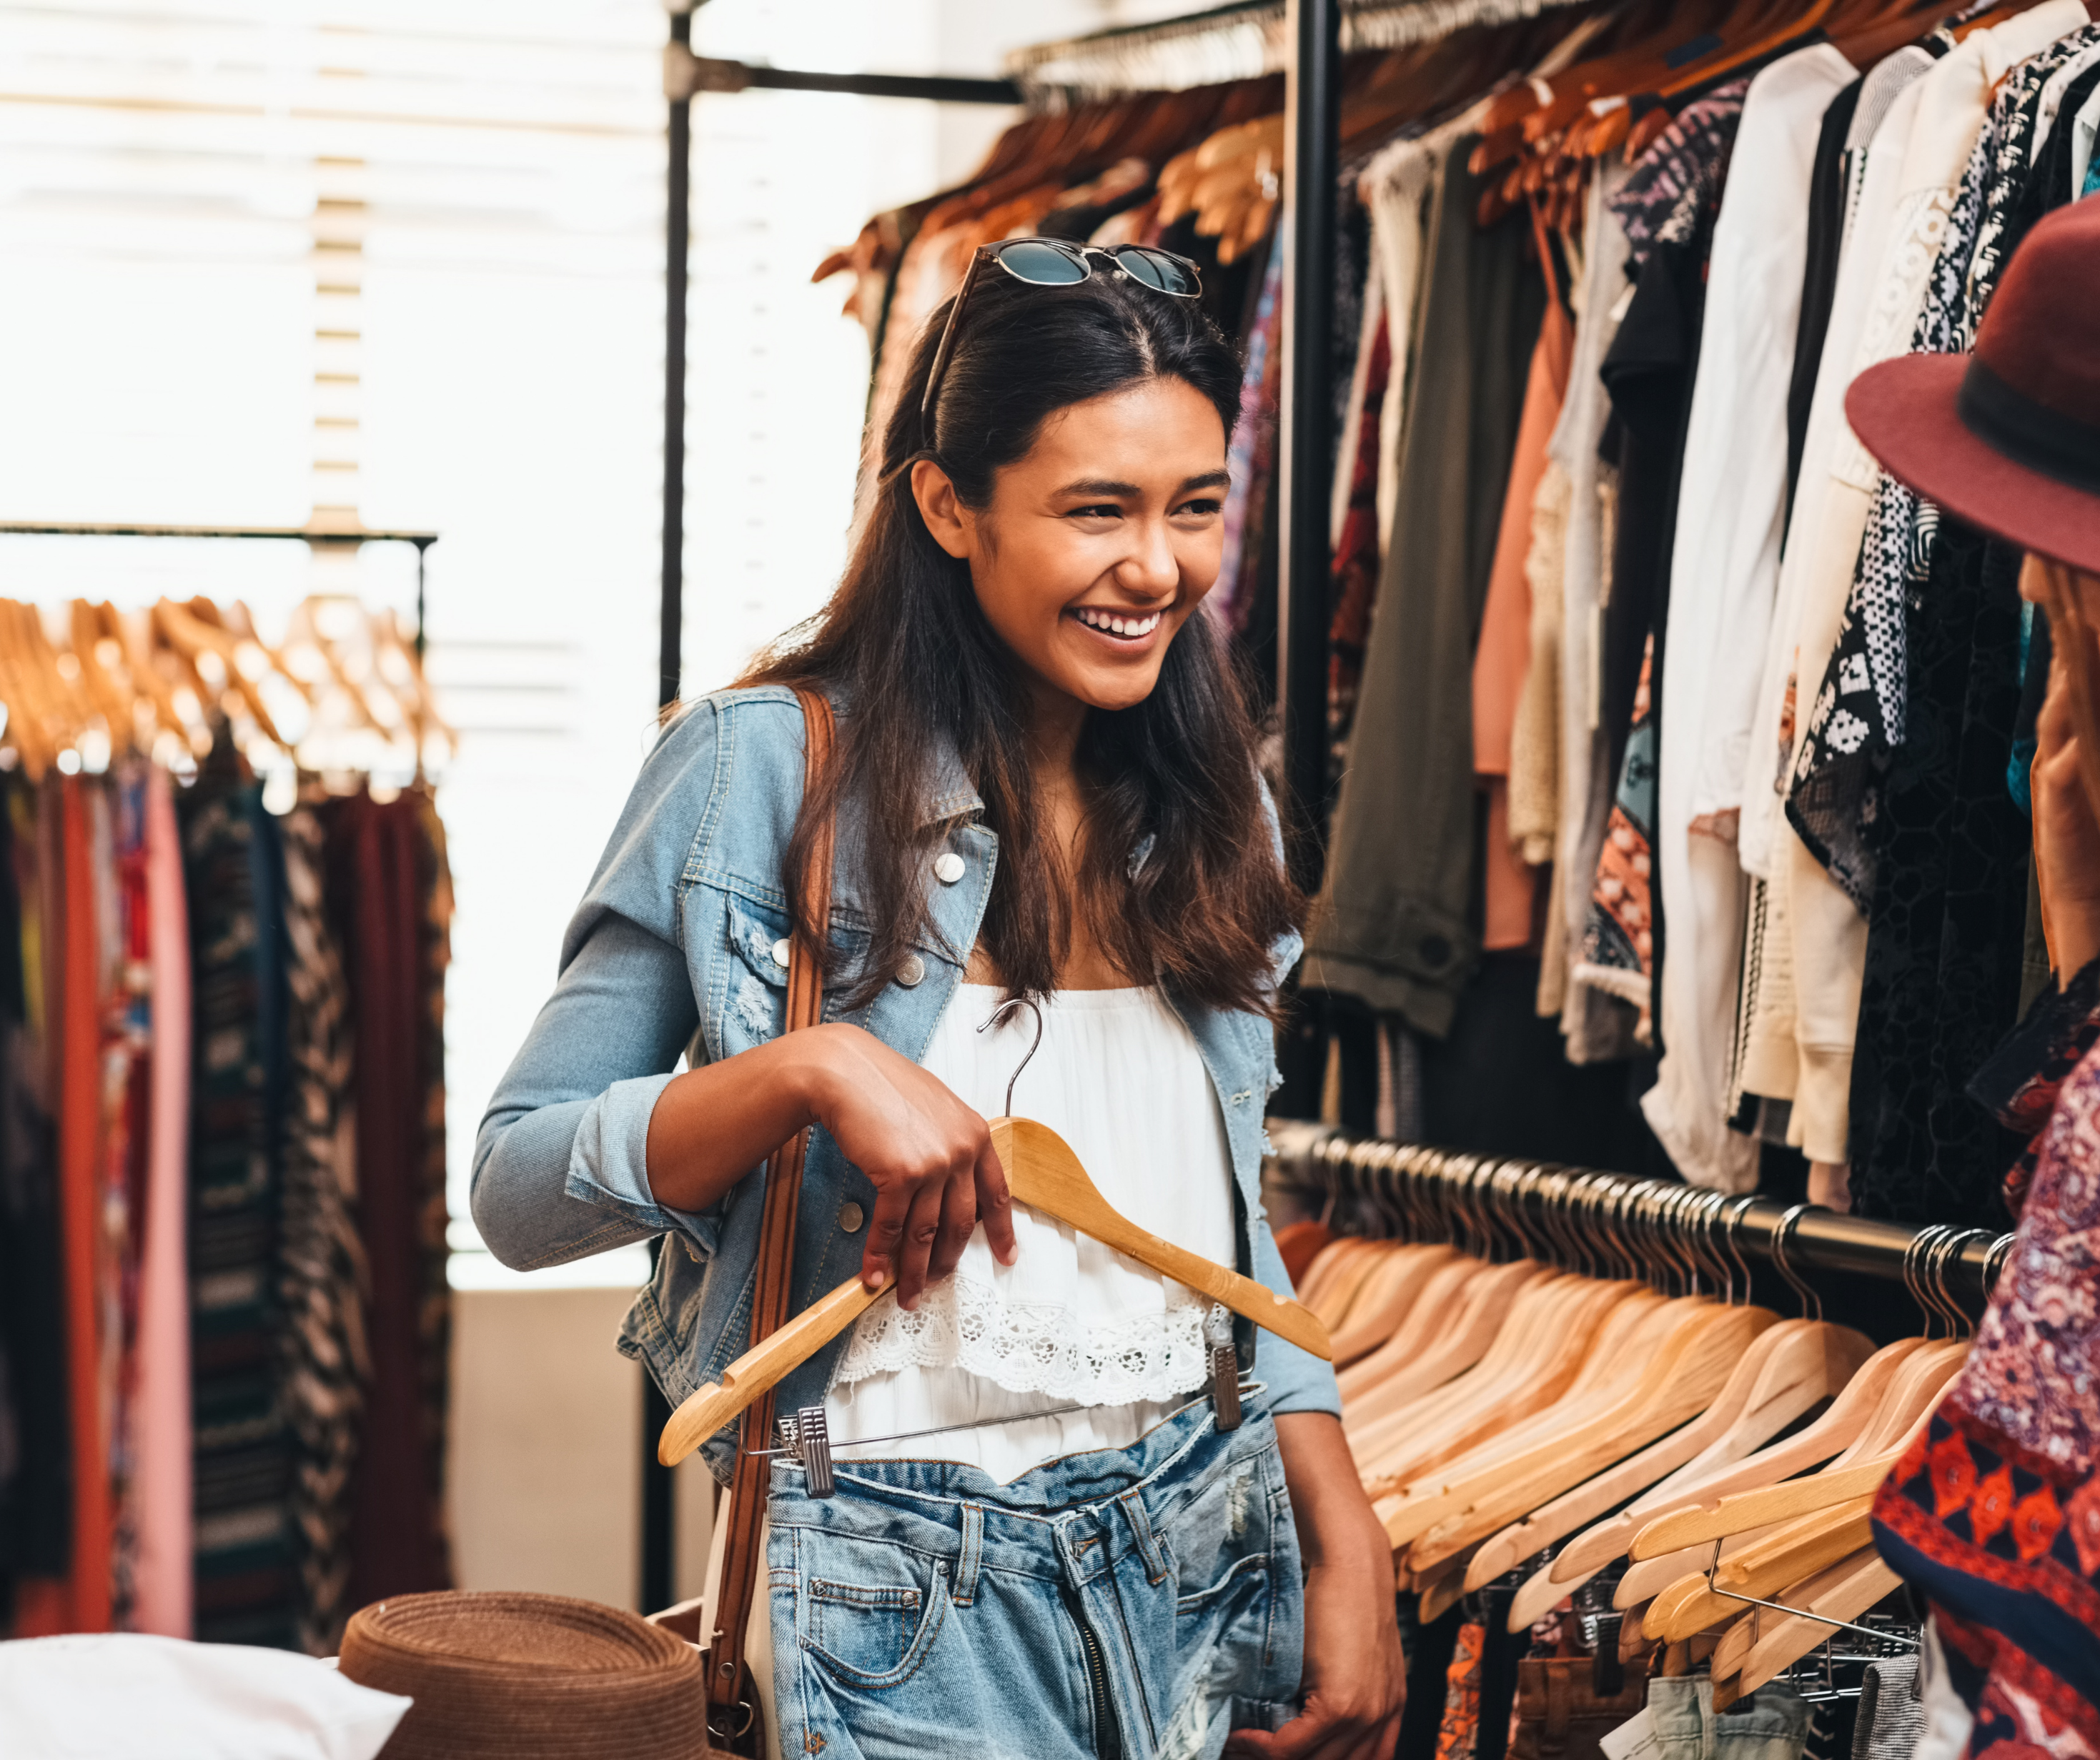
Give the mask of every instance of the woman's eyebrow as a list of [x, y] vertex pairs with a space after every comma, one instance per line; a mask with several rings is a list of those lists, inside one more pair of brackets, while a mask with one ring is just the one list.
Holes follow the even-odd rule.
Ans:
[[[1143, 493], [1139, 485], [1123, 481], [1101, 478], [1079, 479], [1061, 486], [1056, 493], [1060, 495], [1077, 495], [1105, 499], [1136, 498]], [[1229, 473], [1223, 469], [1189, 477], [1183, 481], [1176, 493], [1184, 495], [1205, 488], [1229, 489], [1231, 482]]]

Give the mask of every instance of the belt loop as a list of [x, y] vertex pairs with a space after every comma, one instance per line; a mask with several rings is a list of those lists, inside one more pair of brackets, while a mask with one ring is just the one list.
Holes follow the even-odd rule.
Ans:
[[972, 1604], [982, 1559], [984, 1516], [982, 1505], [965, 1502], [962, 1506], [962, 1529], [961, 1550], [951, 1598], [956, 1607]]
[[1149, 1582], [1156, 1586], [1165, 1579], [1169, 1567], [1163, 1551], [1153, 1531], [1140, 1490], [1134, 1489], [1122, 1494], [1118, 1500], [1125, 1511], [1147, 1569]]

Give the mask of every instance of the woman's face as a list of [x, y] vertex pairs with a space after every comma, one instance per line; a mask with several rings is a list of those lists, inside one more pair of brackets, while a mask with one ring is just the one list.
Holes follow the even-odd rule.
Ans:
[[990, 505], [975, 511], [960, 504], [945, 473], [928, 460], [914, 466], [912, 488], [929, 529], [947, 553], [968, 561], [977, 597], [990, 626], [1042, 686], [1088, 708], [1124, 709], [1152, 692], [1169, 644], [1216, 580], [1221, 563], [1226, 437], [1215, 407], [1184, 380], [1161, 379], [1068, 407], [1048, 419], [1028, 455], [996, 473]]

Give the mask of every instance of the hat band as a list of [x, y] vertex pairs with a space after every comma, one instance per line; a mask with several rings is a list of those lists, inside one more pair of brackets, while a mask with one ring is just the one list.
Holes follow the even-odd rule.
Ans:
[[2100, 495], [2100, 425], [2085, 422], [2045, 406], [2013, 387], [1979, 357], [1971, 356], [1960, 388], [1957, 408], [1960, 420], [1978, 438], [2006, 457], [2068, 486]]

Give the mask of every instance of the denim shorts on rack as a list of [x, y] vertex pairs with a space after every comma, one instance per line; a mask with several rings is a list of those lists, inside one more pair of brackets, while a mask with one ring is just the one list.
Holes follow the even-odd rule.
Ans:
[[871, 1760], [1114, 1756], [1123, 1760], [1215, 1760], [1233, 1729], [1278, 1727], [1295, 1714], [1302, 1649], [1304, 1581], [1273, 1423], [1251, 1388], [1241, 1427], [1220, 1434], [1207, 1397], [1181, 1408], [1127, 1448], [1065, 1456], [1002, 1485], [975, 1467], [939, 1460], [835, 1460], [836, 1495], [808, 1497], [801, 1467], [777, 1459], [771, 1475], [768, 1555], [777, 1736], [781, 1753]]

